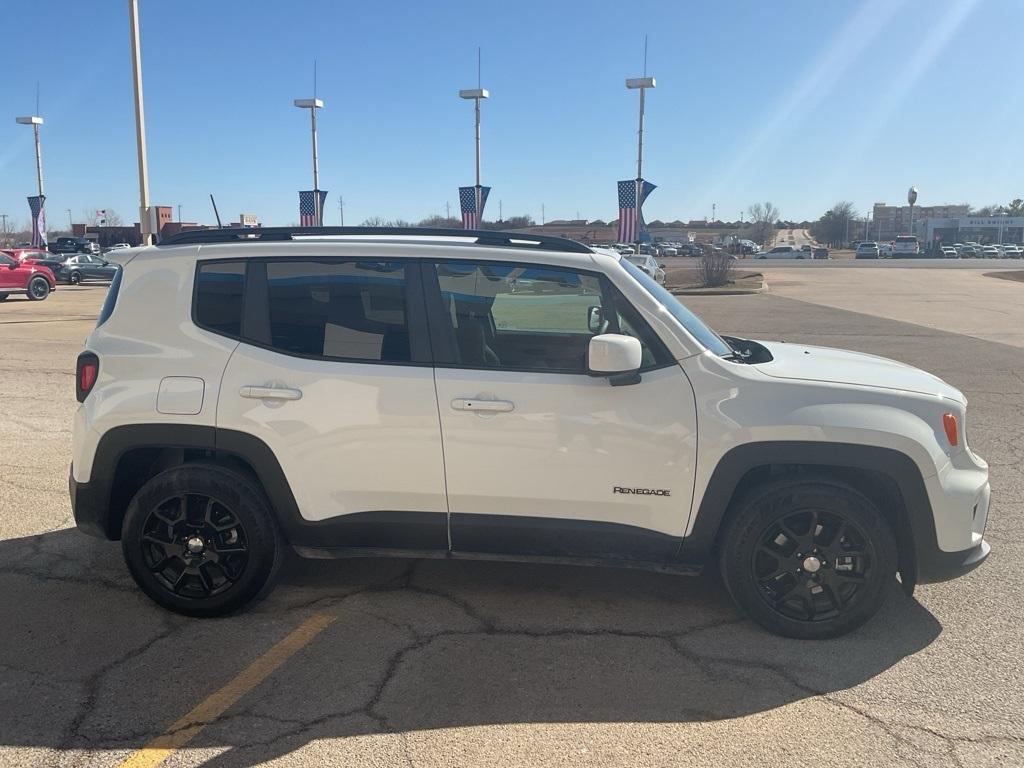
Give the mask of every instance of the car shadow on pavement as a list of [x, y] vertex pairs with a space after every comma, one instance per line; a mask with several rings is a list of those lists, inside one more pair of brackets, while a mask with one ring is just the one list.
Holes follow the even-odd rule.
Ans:
[[646, 722], [658, 723], [718, 720], [753, 714], [860, 685], [928, 646], [942, 630], [936, 618], [894, 585], [881, 613], [861, 630], [829, 642], [796, 641], [772, 636], [738, 615], [717, 577], [692, 578], [635, 571], [444, 560], [287, 561], [276, 591], [248, 611], [218, 620], [193, 620], [158, 609], [138, 592], [122, 564], [119, 544], [100, 542], [68, 529], [0, 543], [0, 712], [0, 747], [85, 752], [89, 763], [112, 761], [146, 744], [219, 689], [315, 612], [329, 614], [335, 621], [265, 680], [198, 733], [188, 748], [203, 748], [207, 766], [241, 766], [293, 752], [316, 740], [387, 733], [402, 741], [412, 732], [444, 728], [525, 723]]

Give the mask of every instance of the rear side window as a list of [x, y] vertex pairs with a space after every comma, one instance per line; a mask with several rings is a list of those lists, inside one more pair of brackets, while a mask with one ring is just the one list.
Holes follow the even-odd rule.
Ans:
[[246, 265], [244, 261], [234, 260], [219, 262], [202, 262], [199, 267], [196, 286], [195, 321], [198, 326], [219, 334], [237, 338], [241, 338], [241, 332]]
[[407, 362], [411, 360], [410, 339], [407, 321], [405, 268], [402, 262], [368, 260], [350, 261], [322, 261], [290, 259], [266, 263], [266, 280], [270, 346], [277, 351], [311, 357], [376, 362]]

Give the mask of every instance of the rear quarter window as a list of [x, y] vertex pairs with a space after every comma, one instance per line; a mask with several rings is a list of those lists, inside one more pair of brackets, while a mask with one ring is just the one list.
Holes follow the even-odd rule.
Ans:
[[214, 262], [200, 262], [197, 271], [195, 295], [194, 321], [198, 326], [219, 334], [236, 338], [241, 338], [241, 331], [246, 264], [243, 260], [233, 260]]

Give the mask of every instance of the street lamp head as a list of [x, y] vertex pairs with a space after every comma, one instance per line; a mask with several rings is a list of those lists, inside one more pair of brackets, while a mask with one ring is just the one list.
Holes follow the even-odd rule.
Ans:
[[916, 203], [918, 195], [918, 191], [916, 187], [912, 186], [908, 191], [907, 197], [909, 205], [913, 205]]
[[479, 88], [477, 89], [463, 89], [459, 91], [459, 97], [468, 100], [475, 99], [487, 99], [489, 96], [489, 91], [486, 89]]
[[293, 102], [295, 107], [313, 109], [324, 107], [324, 102], [322, 99], [295, 99]]
[[656, 88], [656, 83], [655, 79], [652, 75], [651, 77], [633, 78], [626, 79], [626, 87], [629, 89]]
[[43, 118], [39, 116], [25, 116], [23, 117], [16, 117], [16, 121], [18, 124], [35, 125], [42, 125], [44, 122]]

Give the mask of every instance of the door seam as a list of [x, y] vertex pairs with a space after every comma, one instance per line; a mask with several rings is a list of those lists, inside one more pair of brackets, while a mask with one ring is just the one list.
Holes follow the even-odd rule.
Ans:
[[443, 482], [446, 512], [446, 526], [448, 549], [448, 553], [452, 552], [452, 536], [451, 513], [447, 479], [447, 467], [445, 455], [444, 443], [445, 439], [440, 407], [440, 400], [437, 382], [437, 369], [435, 366], [432, 370], [433, 381], [435, 393], [435, 404], [437, 411], [441, 450]]

